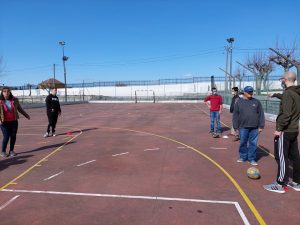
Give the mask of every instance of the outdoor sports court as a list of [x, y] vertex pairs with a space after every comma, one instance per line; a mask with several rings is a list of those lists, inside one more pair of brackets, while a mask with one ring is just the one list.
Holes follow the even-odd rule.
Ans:
[[47, 123], [45, 108], [28, 109], [31, 119], [20, 118], [17, 141], [15, 150], [18, 155], [12, 158], [0, 159], [0, 225], [74, 224], [83, 225], [87, 224], [120, 225], [152, 225], [181, 224], [187, 225], [214, 224], [299, 224], [299, 210], [300, 194], [290, 188], [285, 194], [270, 193], [262, 188], [262, 184], [268, 184], [275, 180], [277, 168], [273, 155], [273, 137], [274, 123], [266, 122], [266, 128], [260, 136], [258, 155], [258, 167], [262, 176], [260, 180], [251, 180], [246, 175], [246, 170], [250, 167], [250, 163], [237, 163], [238, 153], [238, 142], [233, 142], [233, 137], [228, 135], [231, 122], [231, 114], [225, 109], [221, 117], [224, 132], [229, 138], [213, 139], [209, 133], [209, 118], [207, 106], [200, 103], [189, 103], [149, 104], [85, 104], [67, 105], [62, 107], [62, 117], [59, 118], [56, 137], [43, 138]]

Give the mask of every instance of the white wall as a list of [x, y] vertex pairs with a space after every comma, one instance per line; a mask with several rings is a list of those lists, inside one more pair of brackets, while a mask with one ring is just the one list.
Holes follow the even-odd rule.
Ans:
[[[83, 95], [83, 91], [85, 95], [99, 95], [117, 97], [122, 96], [131, 97], [135, 97], [135, 91], [139, 90], [137, 95], [143, 96], [147, 96], [147, 89], [148, 91], [148, 95], [152, 95], [152, 91], [154, 91], [156, 96], [180, 96], [189, 93], [189, 94], [194, 93], [206, 94], [210, 92], [211, 87], [210, 82], [198, 82], [200, 83], [176, 84], [171, 84], [140, 86], [131, 86], [119, 87], [115, 86], [103, 87], [96, 87], [82, 88], [68, 88], [67, 93], [69, 95]], [[46, 90], [36, 89], [31, 89], [31, 96], [45, 96], [49, 94]], [[29, 90], [13, 90], [12, 93], [16, 96], [29, 96]], [[275, 81], [269, 83], [269, 89], [276, 89], [280, 88], [280, 83]], [[217, 90], [224, 90], [224, 82], [216, 82]], [[250, 85], [255, 87], [255, 82], [244, 82], [242, 87]], [[64, 97], [65, 89], [58, 89], [58, 95]]]

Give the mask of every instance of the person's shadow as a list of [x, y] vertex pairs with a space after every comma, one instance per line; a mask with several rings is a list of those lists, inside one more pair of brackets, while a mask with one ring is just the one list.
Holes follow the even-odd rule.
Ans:
[[230, 130], [230, 128], [229, 128], [225, 126], [226, 127], [221, 127], [222, 131], [225, 132]]
[[9, 157], [4, 159], [0, 161], [0, 171], [1, 171], [11, 166], [16, 165], [22, 164], [26, 162], [27, 162], [27, 158], [34, 156], [32, 155], [18, 156], [18, 155], [14, 157]]
[[17, 153], [17, 155], [27, 154], [30, 153], [34, 152], [47, 150], [53, 148], [57, 148], [64, 145], [65, 144], [65, 147], [67, 145], [77, 143], [74, 141], [72, 141], [67, 143], [66, 144], [64, 143], [60, 143], [51, 145], [42, 146], [38, 148], [31, 150], [20, 152]]
[[262, 157], [266, 157], [269, 156], [270, 150], [265, 147], [261, 145], [260, 144], [257, 148], [257, 154], [256, 158], [257, 156], [257, 161], [259, 161]]

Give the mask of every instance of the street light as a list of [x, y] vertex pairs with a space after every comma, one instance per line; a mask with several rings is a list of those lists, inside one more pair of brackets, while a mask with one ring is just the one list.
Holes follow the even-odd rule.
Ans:
[[[231, 92], [231, 87], [232, 71], [232, 43], [234, 42], [234, 38], [232, 37], [225, 40], [227, 40], [227, 41], [230, 45], [229, 49], [227, 48], [229, 50], [230, 54], [230, 77], [229, 75], [230, 83], [230, 88], [229, 88]], [[233, 76], [233, 84], [235, 87], [235, 79]]]
[[59, 43], [62, 47], [63, 57], [62, 56], [64, 71], [64, 77], [65, 93], [65, 102], [67, 102], [67, 88], [66, 73], [66, 67], [65, 62], [70, 58], [66, 56], [65, 57], [64, 50], [65, 43], [64, 41], [60, 41]]

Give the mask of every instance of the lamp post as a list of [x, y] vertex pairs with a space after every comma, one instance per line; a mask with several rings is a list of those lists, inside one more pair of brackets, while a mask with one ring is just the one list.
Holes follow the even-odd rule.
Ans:
[[64, 71], [64, 77], [65, 93], [65, 102], [67, 102], [67, 88], [66, 73], [66, 67], [65, 63], [68, 59], [70, 57], [65, 56], [64, 51], [65, 42], [64, 41], [60, 41], [59, 43], [62, 47], [63, 57], [62, 56]]
[[[230, 83], [230, 92], [231, 90], [232, 85], [231, 87], [232, 72], [232, 43], [234, 42], [234, 38], [231, 37], [231, 38], [226, 39], [227, 41], [230, 45], [229, 49], [230, 55], [230, 77], [229, 75]], [[233, 84], [235, 87], [235, 79], [233, 76]]]

